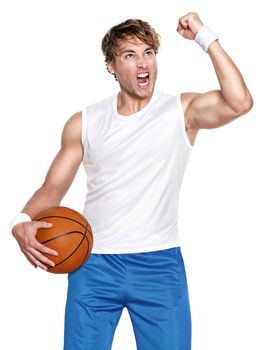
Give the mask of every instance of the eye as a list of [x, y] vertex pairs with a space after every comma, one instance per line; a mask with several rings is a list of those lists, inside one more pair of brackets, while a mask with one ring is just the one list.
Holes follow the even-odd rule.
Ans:
[[129, 53], [125, 55], [125, 58], [128, 59], [132, 59], [136, 56], [132, 53]]
[[154, 55], [154, 51], [152, 50], [147, 50], [145, 53], [146, 56], [149, 56]]

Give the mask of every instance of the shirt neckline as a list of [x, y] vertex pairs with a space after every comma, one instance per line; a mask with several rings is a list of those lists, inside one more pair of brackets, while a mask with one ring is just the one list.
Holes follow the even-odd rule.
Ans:
[[113, 105], [114, 115], [116, 119], [127, 121], [131, 121], [138, 118], [139, 117], [149, 109], [153, 103], [153, 102], [158, 94], [158, 92], [154, 90], [153, 94], [150, 100], [141, 110], [137, 112], [127, 116], [119, 114], [117, 109], [117, 105], [118, 93], [114, 96], [113, 101]]

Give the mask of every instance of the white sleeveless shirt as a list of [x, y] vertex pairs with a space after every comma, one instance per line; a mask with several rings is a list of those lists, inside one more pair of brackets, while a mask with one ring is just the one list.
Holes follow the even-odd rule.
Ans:
[[147, 105], [137, 113], [127, 116], [119, 115], [117, 111], [117, 94], [98, 103], [89, 106], [82, 111], [82, 139], [84, 150], [83, 162], [87, 177], [87, 191], [84, 214], [93, 229], [94, 241], [92, 253], [110, 254], [133, 253], [155, 251], [179, 246], [178, 227], [178, 204], [180, 188], [183, 176], [192, 148], [185, 130], [184, 114], [181, 102], [180, 95], [172, 96], [156, 91]]

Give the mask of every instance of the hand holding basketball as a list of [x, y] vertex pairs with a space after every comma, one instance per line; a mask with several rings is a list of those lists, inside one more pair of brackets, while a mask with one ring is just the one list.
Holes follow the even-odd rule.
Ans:
[[56, 256], [58, 252], [43, 245], [37, 241], [36, 236], [38, 229], [44, 229], [49, 228], [53, 225], [51, 223], [41, 222], [31, 221], [33, 222], [28, 222], [20, 223], [15, 226], [13, 230], [13, 234], [17, 241], [19, 245], [21, 250], [24, 254], [29, 262], [35, 267], [39, 267], [47, 271], [48, 267], [46, 266], [51, 266], [55, 263], [49, 258], [42, 254], [47, 254], [50, 256]]
[[[52, 226], [48, 228], [40, 228], [37, 232], [36, 239], [44, 246], [58, 252], [58, 256], [53, 256], [52, 259], [55, 264], [48, 267], [47, 271], [54, 273], [68, 273], [73, 271], [80, 267], [87, 259], [90, 255], [93, 243], [93, 239], [92, 230], [88, 222], [84, 216], [71, 208], [59, 206], [57, 207], [53, 207], [43, 211], [37, 215], [34, 219], [36, 221], [52, 223]], [[44, 254], [47, 258], [48, 254], [44, 253]]]
[[13, 234], [17, 240], [23, 253], [32, 265], [39, 267], [47, 271], [55, 273], [68, 273], [73, 271], [80, 267], [87, 259], [91, 252], [93, 241], [92, 229], [84, 216], [76, 211], [66, 207], [53, 207], [39, 213], [31, 222], [25, 222], [16, 225], [13, 230]]

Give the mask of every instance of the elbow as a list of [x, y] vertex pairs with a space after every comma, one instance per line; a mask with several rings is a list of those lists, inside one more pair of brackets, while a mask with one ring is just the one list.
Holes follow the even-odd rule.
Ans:
[[234, 112], [235, 110], [236, 117], [238, 117], [247, 114], [252, 108], [254, 103], [251, 95], [248, 90], [243, 96], [238, 99], [235, 105]]
[[244, 99], [243, 98], [242, 109], [242, 115], [247, 113], [252, 109], [254, 102], [252, 97], [250, 93], [248, 91], [247, 93]]

